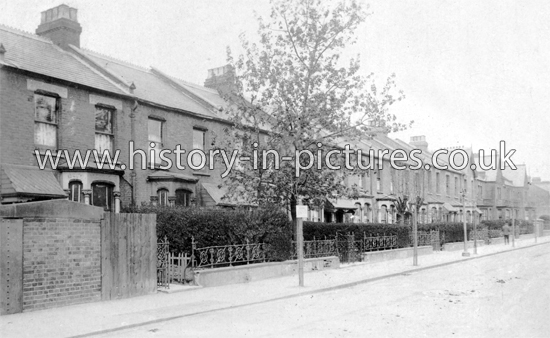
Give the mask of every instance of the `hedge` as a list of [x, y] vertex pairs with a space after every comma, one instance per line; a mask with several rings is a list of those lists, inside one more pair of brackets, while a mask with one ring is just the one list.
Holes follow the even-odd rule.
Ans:
[[293, 233], [291, 224], [286, 213], [279, 210], [266, 208], [251, 210], [237, 208], [233, 209], [194, 208], [186, 207], [167, 207], [148, 205], [127, 208], [122, 211], [128, 213], [155, 213], [157, 217], [157, 237], [163, 239], [165, 235], [170, 243], [170, 251], [178, 253], [185, 252], [191, 253], [191, 238], [194, 237], [197, 247], [219, 246], [233, 244], [244, 244], [248, 238], [250, 243], [266, 243], [269, 249], [268, 254], [270, 260], [283, 260], [288, 258]]
[[[508, 222], [511, 227], [512, 223], [512, 220], [482, 220], [480, 226], [486, 228], [490, 230], [501, 230], [505, 223]], [[522, 233], [534, 233], [534, 226], [532, 221], [520, 220], [516, 220], [515, 227]]]

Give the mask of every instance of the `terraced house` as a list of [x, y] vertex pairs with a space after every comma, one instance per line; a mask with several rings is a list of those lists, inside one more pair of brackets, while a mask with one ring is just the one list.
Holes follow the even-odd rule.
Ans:
[[[56, 198], [64, 198], [103, 207], [107, 210], [119, 211], [121, 204], [152, 202], [164, 205], [189, 205], [193, 203], [204, 206], [227, 205], [232, 203], [220, 200], [223, 194], [218, 187], [220, 180], [219, 170], [176, 168], [161, 170], [160, 152], [164, 149], [175, 149], [178, 144], [185, 150], [197, 149], [208, 150], [214, 136], [229, 124], [220, 111], [226, 103], [216, 88], [224, 85], [226, 67], [210, 71], [207, 81], [211, 88], [195, 85], [167, 75], [156, 69], [146, 69], [80, 48], [81, 27], [78, 21], [76, 9], [64, 5], [42, 12], [41, 23], [33, 34], [0, 25], [0, 151], [2, 204]], [[89, 149], [120, 151], [119, 163], [113, 168], [98, 168], [96, 162], [90, 160], [85, 168], [72, 168], [67, 158], [62, 157], [55, 170], [39, 170], [34, 149], [40, 150], [42, 159], [48, 150], [54, 152], [65, 150], [72, 154], [77, 150], [83, 153]], [[165, 156], [176, 162], [175, 154]], [[132, 170], [128, 160], [134, 159]]]
[[[200, 149], [206, 151], [212, 147], [213, 140], [231, 125], [223, 109], [229, 105], [221, 94], [232, 84], [231, 69], [226, 66], [210, 70], [203, 87], [184, 81], [155, 68], [145, 68], [82, 48], [80, 44], [82, 29], [78, 21], [77, 10], [64, 4], [43, 12], [35, 35], [0, 25], [0, 195], [2, 204], [60, 198], [99, 206], [117, 213], [123, 205], [150, 203], [163, 205], [234, 206], [237, 202], [223, 199], [224, 189], [220, 188], [222, 168], [194, 170], [177, 166], [175, 153], [164, 156], [175, 164], [170, 168], [162, 168], [161, 150], [175, 150], [179, 144], [182, 150]], [[344, 184], [357, 187], [358, 195], [353, 199], [328, 199], [324, 208], [310, 210], [309, 219], [313, 221], [342, 222], [398, 222], [397, 198], [421, 196], [424, 200], [419, 217], [420, 222], [471, 220], [475, 217], [485, 219], [539, 217], [534, 205], [540, 198], [530, 198], [529, 179], [524, 165], [515, 171], [509, 170], [475, 171], [446, 169], [397, 170], [389, 165], [389, 156], [382, 156], [382, 170], [368, 170], [358, 176], [345, 178]], [[408, 152], [416, 148], [423, 150], [422, 162], [431, 164], [431, 154], [424, 136], [412, 137], [410, 144], [381, 133], [372, 139], [366, 139], [353, 146], [367, 153], [369, 149], [390, 151], [402, 149]], [[93, 159], [83, 168], [74, 167], [63, 151], [73, 154], [78, 150], [83, 153], [88, 149], [120, 151], [119, 162], [111, 168], [100, 168]], [[41, 170], [37, 165], [45, 159], [47, 151], [63, 153], [56, 168]], [[448, 164], [448, 158], [440, 155], [441, 164]], [[474, 159], [472, 150], [465, 150]]]

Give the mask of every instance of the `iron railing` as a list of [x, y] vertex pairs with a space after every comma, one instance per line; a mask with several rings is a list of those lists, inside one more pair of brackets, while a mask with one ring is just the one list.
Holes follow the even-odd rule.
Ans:
[[[417, 236], [418, 240], [417, 245], [420, 246], [428, 246], [428, 245], [432, 246], [434, 251], [439, 251], [441, 247], [440, 243], [440, 239], [439, 230], [433, 230], [431, 231], [417, 231]], [[409, 245], [411, 248], [414, 244], [413, 232], [409, 232]]]
[[[319, 240], [315, 239], [304, 242], [304, 258], [313, 258], [333, 256], [337, 256], [338, 252], [336, 242], [336, 240], [327, 239]], [[297, 244], [294, 240], [292, 243], [293, 253], [292, 258], [295, 259], [297, 258]]]
[[[316, 239], [308, 241], [304, 241], [304, 258], [313, 258], [333, 256], [338, 256], [341, 262], [355, 262], [363, 260], [363, 253], [372, 251], [387, 250], [397, 248], [397, 235], [391, 234], [369, 234], [363, 233], [363, 237], [358, 240], [353, 232], [345, 235], [337, 233], [334, 239], [326, 239], [320, 240]], [[293, 242], [293, 259], [297, 259], [296, 242]]]
[[266, 258], [266, 249], [264, 243], [249, 243], [248, 239], [246, 240], [246, 244], [242, 244], [218, 246], [214, 246], [198, 248], [193, 236], [192, 241], [192, 251], [191, 258], [193, 268], [229, 266], [254, 263], [255, 262], [265, 262]]
[[169, 242], [166, 236], [162, 239], [157, 239], [157, 287], [169, 288], [170, 279], [169, 258]]

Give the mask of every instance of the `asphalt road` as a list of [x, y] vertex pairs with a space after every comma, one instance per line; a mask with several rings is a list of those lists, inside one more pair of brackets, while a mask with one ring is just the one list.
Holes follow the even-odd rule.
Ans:
[[107, 334], [101, 337], [500, 337], [550, 337], [550, 244], [509, 252], [439, 268], [423, 271], [344, 289], [312, 295], [198, 315]]

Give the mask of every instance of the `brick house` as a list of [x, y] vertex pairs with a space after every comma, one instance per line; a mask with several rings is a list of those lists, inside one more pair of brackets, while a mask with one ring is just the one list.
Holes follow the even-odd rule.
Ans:
[[[211, 70], [207, 82], [210, 88], [189, 83], [169, 76], [156, 69], [143, 68], [80, 48], [80, 36], [82, 30], [77, 18], [77, 10], [64, 4], [44, 12], [35, 35], [0, 25], [0, 154], [1, 176], [0, 194], [4, 203], [9, 203], [58, 198], [66, 198], [116, 211], [124, 204], [151, 202], [163, 205], [189, 205], [193, 203], [204, 206], [227, 205], [232, 203], [220, 200], [224, 193], [218, 187], [220, 180], [219, 170], [181, 168], [161, 169], [160, 153], [162, 149], [174, 150], [178, 144], [183, 150], [200, 149], [207, 151], [213, 138], [230, 124], [222, 115], [221, 108], [226, 104], [216, 88], [227, 85], [226, 68]], [[55, 170], [38, 170], [35, 148], [43, 155], [48, 151], [67, 150], [71, 153], [90, 149], [120, 151], [119, 162], [112, 168], [100, 168], [91, 160], [85, 168], [72, 168], [65, 158], [61, 158]], [[153, 154], [154, 161], [141, 154]], [[174, 154], [166, 156], [174, 161]], [[146, 169], [140, 170], [143, 161]]]

